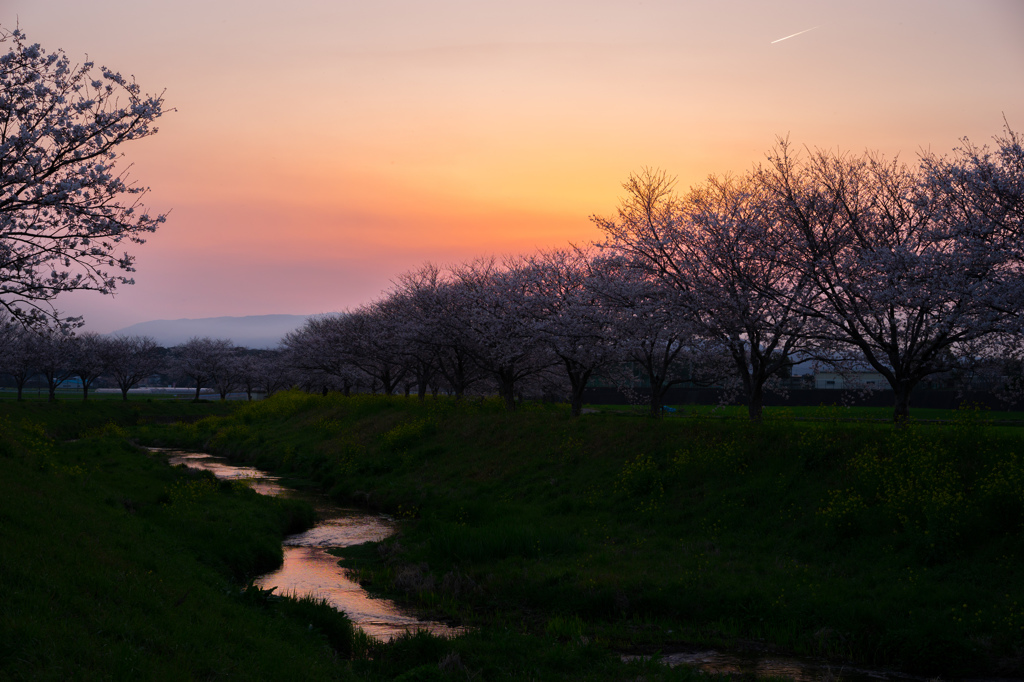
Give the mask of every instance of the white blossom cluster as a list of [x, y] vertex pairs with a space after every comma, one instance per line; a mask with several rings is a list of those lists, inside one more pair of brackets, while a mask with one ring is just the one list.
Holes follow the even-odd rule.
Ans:
[[50, 303], [61, 292], [86, 289], [111, 294], [119, 284], [132, 284], [133, 256], [116, 250], [122, 241], [140, 243], [164, 221], [164, 215], [150, 215], [139, 202], [147, 190], [130, 182], [125, 171], [117, 168], [119, 144], [157, 133], [154, 123], [163, 113], [163, 97], [144, 95], [137, 84], [106, 68], [96, 69], [91, 61], [75, 66], [62, 51], [48, 53], [37, 44], [29, 44], [23, 32], [0, 29], [0, 42], [10, 46], [0, 57], [0, 304], [8, 313], [30, 322], [57, 316]]

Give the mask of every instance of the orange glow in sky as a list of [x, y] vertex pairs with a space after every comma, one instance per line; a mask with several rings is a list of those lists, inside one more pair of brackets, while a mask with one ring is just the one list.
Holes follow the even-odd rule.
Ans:
[[33, 42], [134, 75], [145, 92], [165, 91], [168, 112], [157, 135], [123, 148], [134, 180], [153, 189], [145, 202], [154, 211], [171, 211], [168, 221], [137, 254], [136, 283], [112, 298], [85, 292], [57, 301], [61, 310], [86, 316], [88, 327], [104, 332], [148, 319], [337, 311], [375, 298], [396, 275], [429, 259], [440, 263], [599, 239], [587, 216], [613, 212], [627, 174], [648, 165], [677, 174], [681, 190], [712, 173], [742, 172], [759, 162], [780, 134], [803, 146], [882, 151], [912, 163], [921, 148], [946, 153], [965, 135], [980, 144], [1000, 132], [1004, 120], [1024, 131], [1024, 4], [1016, 0], [871, 0], [856, 3], [813, 0], [738, 0], [730, 3], [605, 0], [436, 0], [296, 0], [286, 6], [261, 0], [93, 0], [6, 0], [0, 8], [0, 25], [21, 28]]

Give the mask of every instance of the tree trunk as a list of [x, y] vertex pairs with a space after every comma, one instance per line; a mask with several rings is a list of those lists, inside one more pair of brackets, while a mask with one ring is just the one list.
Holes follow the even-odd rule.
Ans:
[[651, 385], [650, 408], [649, 417], [657, 419], [662, 416], [662, 401], [665, 391], [660, 382], [656, 384], [652, 380]]
[[198, 380], [195, 393], [194, 400], [193, 402], [199, 402], [200, 392], [201, 388], [201, 384]]
[[756, 386], [752, 388], [748, 397], [748, 411], [749, 419], [753, 422], [761, 422], [762, 418], [763, 402], [763, 386]]
[[506, 410], [510, 412], [515, 411], [516, 407], [515, 398], [514, 383], [503, 378], [499, 378], [499, 394], [504, 401]]
[[130, 388], [130, 387], [123, 385], [121, 386], [122, 398], [124, 402], [128, 402], [128, 392]]
[[425, 399], [428, 387], [427, 381], [419, 381], [417, 387], [417, 396], [419, 401], [423, 402]]
[[571, 397], [571, 414], [573, 417], [577, 417], [581, 416], [583, 399], [582, 390], [578, 390], [574, 388]]
[[895, 388], [894, 423], [898, 425], [905, 425], [909, 417], [909, 399], [912, 387], [905, 381], [900, 381]]
[[571, 387], [571, 415], [578, 418], [581, 414], [583, 398], [583, 394], [588, 383], [591, 371], [584, 371], [577, 373], [572, 372], [570, 367], [569, 375]]

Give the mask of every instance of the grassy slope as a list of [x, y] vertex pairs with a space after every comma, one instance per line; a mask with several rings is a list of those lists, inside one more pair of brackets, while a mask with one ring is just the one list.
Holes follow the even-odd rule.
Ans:
[[159, 457], [130, 446], [124, 429], [152, 430], [156, 424], [185, 424], [210, 415], [229, 416], [239, 405], [144, 402], [130, 405], [108, 402], [0, 403], [0, 673], [1, 679], [351, 679], [404, 681], [490, 679], [603, 680], [643, 677], [651, 682], [695, 680], [695, 672], [639, 661], [626, 664], [602, 647], [556, 634], [539, 637], [502, 629], [480, 630], [453, 642], [419, 633], [384, 644], [362, 637], [342, 614], [312, 599], [274, 599], [256, 588], [240, 589], [248, 577], [280, 561], [280, 536], [309, 523], [309, 508], [301, 504], [263, 498], [242, 486], [215, 482], [210, 477], [168, 467]]
[[[140, 426], [136, 433], [150, 442], [194, 445], [320, 481], [339, 499], [386, 510], [407, 519], [401, 536], [382, 547], [349, 550], [347, 559], [373, 587], [482, 627], [483, 636], [497, 628], [618, 650], [654, 650], [693, 641], [727, 643], [753, 641], [790, 651], [935, 673], [1024, 671], [1024, 582], [1020, 566], [1024, 492], [1024, 430], [986, 428], [969, 413], [952, 425], [920, 426], [894, 432], [891, 426], [834, 422], [777, 421], [755, 426], [733, 421], [670, 418], [660, 422], [613, 414], [589, 415], [574, 422], [561, 407], [532, 407], [508, 415], [495, 405], [287, 394], [222, 417], [174, 426]], [[467, 666], [487, 669], [487, 656], [466, 648]]]
[[[0, 677], [7, 679], [201, 679], [226, 677], [238, 679], [335, 679], [346, 671], [326, 646], [326, 635], [352, 629], [342, 617], [311, 604], [279, 603], [272, 607], [257, 594], [247, 598], [236, 588], [246, 577], [280, 564], [280, 536], [311, 522], [311, 509], [300, 504], [263, 499], [251, 491], [170, 468], [161, 459], [130, 446], [116, 422], [137, 423], [153, 409], [124, 410], [122, 406], [4, 405], [0, 414], [0, 658]], [[180, 405], [162, 409], [161, 418], [188, 418], [210, 408]]]

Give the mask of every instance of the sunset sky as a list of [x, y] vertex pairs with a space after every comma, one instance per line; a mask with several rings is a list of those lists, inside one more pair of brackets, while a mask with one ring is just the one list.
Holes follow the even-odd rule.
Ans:
[[982, 144], [1001, 131], [1004, 117], [1018, 131], [1024, 130], [1024, 3], [1019, 0], [749, 1], [455, 0], [293, 0], [287, 4], [257, 0], [0, 0], [0, 24], [9, 29], [19, 25], [32, 42], [135, 76], [145, 92], [164, 92], [168, 108], [157, 136], [123, 147], [134, 180], [152, 188], [145, 203], [152, 211], [171, 211], [167, 222], [137, 254], [136, 284], [109, 298], [88, 291], [57, 300], [61, 311], [86, 315], [87, 328], [103, 332], [150, 319], [338, 311], [375, 298], [396, 275], [429, 259], [441, 263], [599, 239], [588, 215], [613, 213], [626, 175], [647, 165], [678, 175], [681, 190], [712, 173], [742, 172], [761, 160], [779, 135], [812, 147], [881, 151], [913, 162], [922, 147], [944, 154], [964, 136]]

